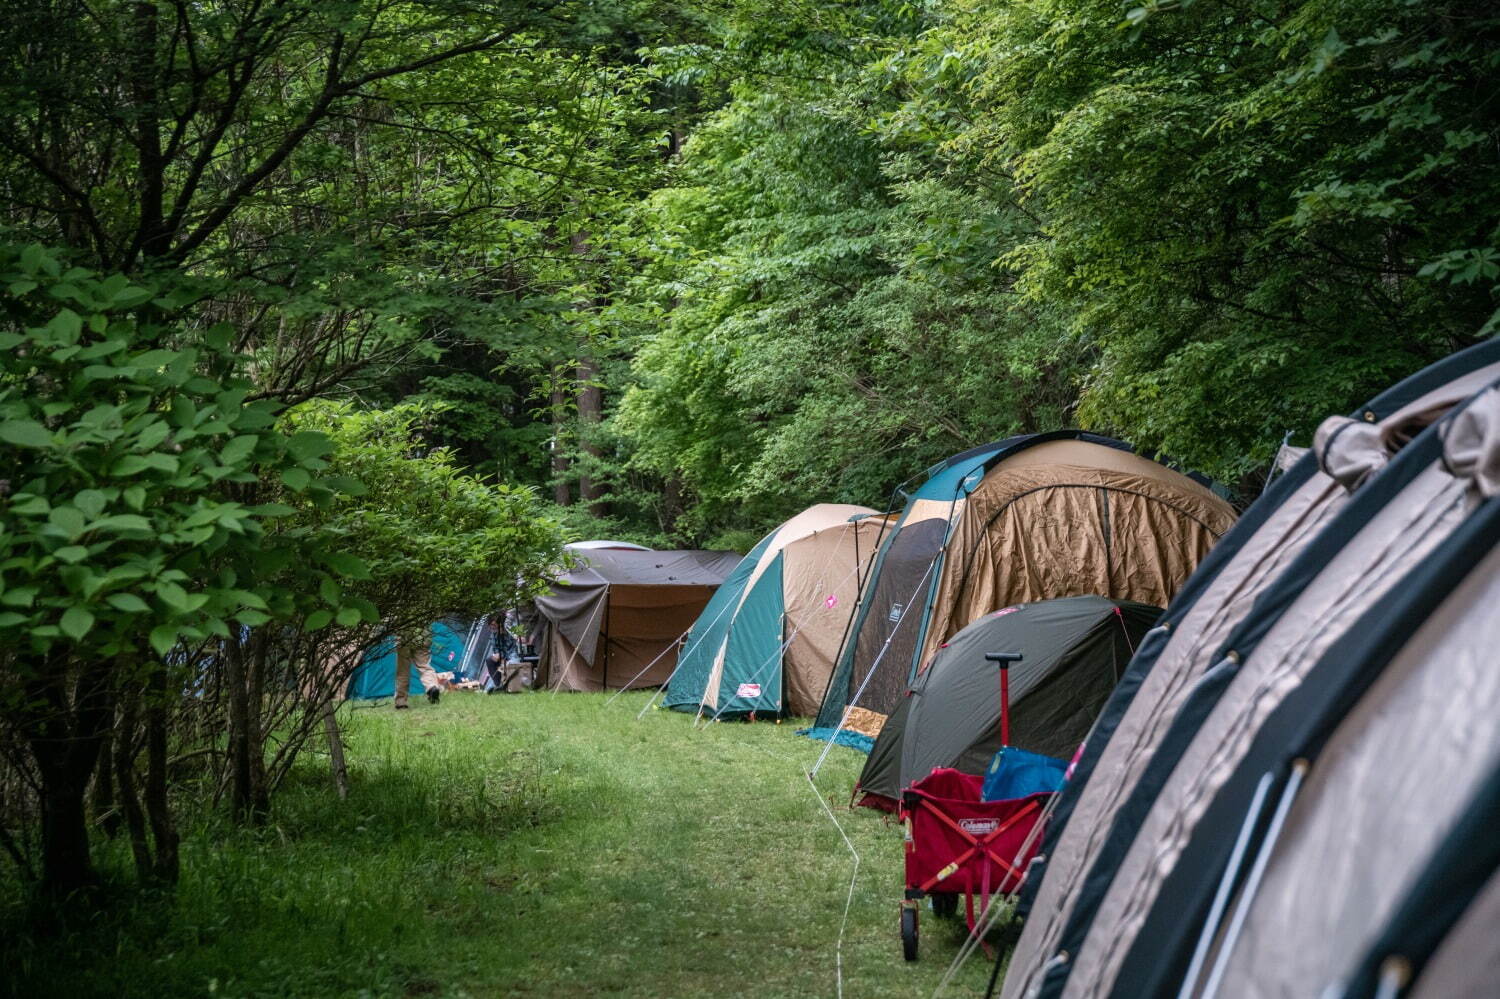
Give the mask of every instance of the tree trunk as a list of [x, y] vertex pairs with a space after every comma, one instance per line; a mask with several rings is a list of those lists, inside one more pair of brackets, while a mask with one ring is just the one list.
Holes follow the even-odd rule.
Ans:
[[246, 681], [246, 648], [237, 635], [225, 644], [225, 662], [224, 679], [228, 703], [229, 725], [228, 739], [231, 797], [231, 815], [238, 821], [247, 820], [250, 811], [251, 793], [249, 693]]
[[341, 738], [337, 723], [334, 704], [331, 700], [323, 706], [323, 724], [329, 747], [332, 775], [337, 793], [341, 799], [347, 799], [349, 788], [348, 776]]
[[[593, 459], [602, 459], [603, 453], [594, 438], [603, 415], [602, 389], [598, 383], [598, 364], [591, 358], [586, 357], [578, 364], [577, 373], [580, 387], [577, 398], [579, 420], [580, 448]], [[586, 466], [579, 478], [579, 498], [588, 504], [590, 515], [603, 518], [608, 516], [609, 508], [604, 499], [605, 491], [591, 470]]]
[[[15, 720], [25, 734], [41, 780], [42, 828], [42, 890], [56, 898], [64, 898], [98, 884], [98, 876], [92, 865], [87, 822], [87, 797], [91, 779], [114, 709], [109, 689], [98, 680], [108, 668], [69, 670], [70, 663], [64, 653], [49, 655], [41, 673], [27, 681], [28, 704]], [[75, 676], [70, 697], [67, 676]]]
[[112, 731], [101, 743], [100, 762], [96, 767], [91, 796], [91, 809], [94, 821], [111, 841], [118, 836], [122, 828], [122, 816], [114, 787], [112, 759], [114, 736]]
[[146, 717], [147, 741], [147, 771], [145, 803], [155, 849], [155, 860], [152, 870], [153, 879], [164, 884], [176, 884], [180, 875], [179, 836], [171, 816], [168, 792], [168, 743], [167, 666], [158, 663], [148, 678]]
[[563, 371], [559, 369], [554, 372], [554, 383], [551, 395], [551, 409], [553, 428], [551, 466], [553, 478], [554, 502], [560, 506], [570, 506], [572, 502], [571, 486], [567, 479], [570, 465], [564, 446], [564, 435], [567, 413], [567, 399], [563, 383]]
[[42, 771], [42, 831], [43, 865], [42, 884], [46, 892], [54, 897], [65, 898], [98, 884], [98, 877], [92, 866], [85, 806], [86, 781], [79, 781], [68, 768], [47, 768]]
[[262, 630], [251, 633], [247, 669], [247, 729], [249, 736], [249, 815], [253, 823], [258, 824], [269, 816], [269, 786], [267, 778], [265, 745], [268, 735], [263, 728], [263, 714], [266, 680], [268, 673], [268, 660], [271, 652], [268, 632]]
[[146, 822], [134, 778], [135, 737], [137, 717], [135, 696], [128, 695], [122, 705], [113, 747], [114, 782], [125, 821], [138, 878], [144, 881], [151, 879], [154, 866], [146, 829]]
[[[608, 516], [608, 505], [603, 501], [604, 491], [597, 477], [602, 452], [595, 438], [603, 412], [602, 389], [598, 383], [599, 367], [592, 355], [591, 346], [586, 335], [580, 338], [580, 359], [576, 369], [577, 389], [578, 434], [580, 450], [588, 456], [579, 474], [579, 498], [589, 506], [590, 515], [602, 518]], [[582, 265], [588, 265], [591, 246], [589, 233], [580, 231], [570, 236], [570, 248]], [[577, 302], [577, 309], [586, 314], [595, 313], [604, 303], [600, 298], [586, 297]]]

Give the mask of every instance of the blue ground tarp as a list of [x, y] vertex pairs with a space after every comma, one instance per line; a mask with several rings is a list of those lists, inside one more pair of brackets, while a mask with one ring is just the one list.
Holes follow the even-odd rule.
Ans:
[[836, 730], [829, 727], [812, 727], [796, 730], [796, 734], [820, 741], [826, 742], [833, 737], [838, 744], [857, 750], [867, 755], [871, 753], [875, 740], [871, 737], [867, 736], [845, 729]]

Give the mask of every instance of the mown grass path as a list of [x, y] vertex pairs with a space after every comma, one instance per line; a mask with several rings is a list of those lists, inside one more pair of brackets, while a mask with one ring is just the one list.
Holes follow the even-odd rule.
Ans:
[[[597, 695], [452, 696], [397, 714], [388, 705], [355, 709], [345, 722], [355, 790], [341, 803], [327, 790], [320, 760], [313, 756], [277, 801], [275, 821], [265, 830], [244, 832], [209, 823], [188, 833], [183, 883], [174, 902], [137, 906], [130, 920], [104, 922], [90, 938], [12, 947], [12, 984], [73, 999], [92, 994], [263, 996], [834, 996], [835, 944], [849, 884], [851, 856], [803, 777], [822, 746], [794, 735], [791, 725], [723, 723], [694, 730], [691, 716], [657, 710], [636, 721], [647, 695], [628, 694], [609, 706]], [[817, 782], [863, 859], [843, 945], [843, 995], [852, 998], [931, 995], [962, 937], [925, 913], [922, 961], [909, 965], [900, 958], [897, 924], [902, 844], [899, 828], [871, 810], [843, 808], [863, 756], [835, 746]], [[975, 959], [944, 995], [980, 996], [989, 967]]]

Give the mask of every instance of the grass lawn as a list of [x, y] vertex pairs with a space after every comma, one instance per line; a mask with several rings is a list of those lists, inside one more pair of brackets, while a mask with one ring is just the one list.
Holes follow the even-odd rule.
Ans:
[[[211, 816], [184, 829], [184, 880], [172, 898], [132, 900], [60, 940], [29, 931], [18, 903], [9, 902], [0, 949], [0, 993], [40, 997], [149, 996], [834, 996], [835, 945], [850, 879], [851, 855], [803, 777], [822, 746], [793, 734], [793, 725], [722, 723], [694, 731], [691, 716], [660, 710], [635, 720], [648, 695], [630, 693], [606, 708], [603, 695], [448, 696], [436, 707], [418, 699], [410, 711], [394, 713], [388, 703], [348, 712], [346, 730], [354, 789], [342, 802], [327, 787], [326, 760], [311, 754], [276, 800], [273, 823], [256, 831], [233, 830]], [[843, 808], [864, 757], [834, 746], [817, 782], [862, 858], [843, 946], [843, 994], [852, 998], [931, 995], [962, 940], [961, 927], [923, 913], [922, 960], [908, 965], [901, 957], [896, 923], [903, 876], [901, 829], [872, 810]], [[990, 968], [981, 957], [968, 963], [944, 996], [980, 996]], [[129, 861], [123, 843], [100, 848], [104, 867], [124, 872]]]

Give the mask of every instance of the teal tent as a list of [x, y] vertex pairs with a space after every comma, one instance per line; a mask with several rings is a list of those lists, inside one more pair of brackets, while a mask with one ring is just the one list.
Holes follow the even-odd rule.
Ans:
[[[387, 637], [369, 651], [353, 674], [348, 690], [349, 699], [375, 699], [394, 697], [395, 675], [395, 641], [393, 637]], [[477, 664], [464, 664], [464, 658], [468, 629], [463, 622], [455, 620], [435, 622], [431, 628], [432, 669], [441, 672], [451, 671], [463, 672], [466, 665], [471, 672], [477, 668]], [[413, 667], [410, 671], [410, 690], [420, 693], [422, 686]]]
[[824, 503], [807, 509], [767, 536], [737, 565], [692, 626], [664, 704], [678, 710], [700, 712], [712, 717], [753, 713], [807, 715], [816, 710], [858, 598], [860, 581], [877, 548], [885, 522], [867, 507]]

